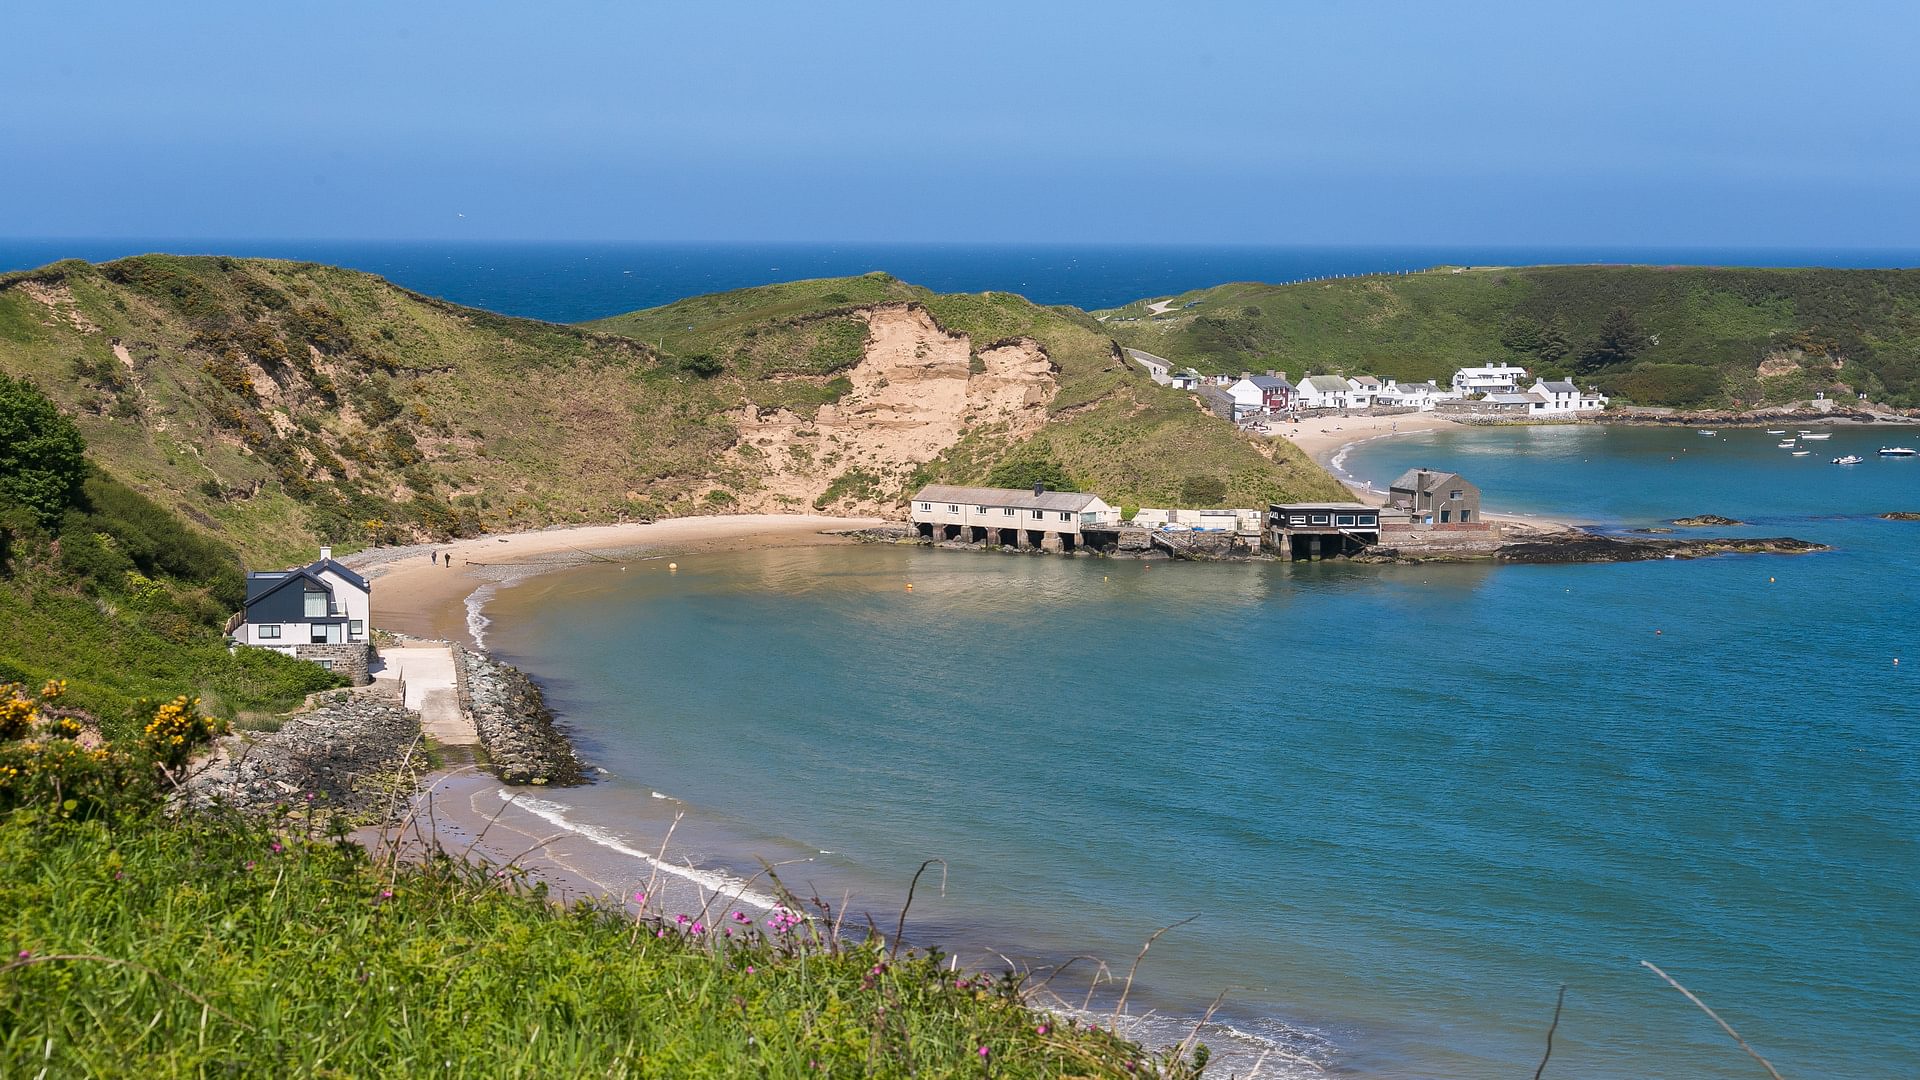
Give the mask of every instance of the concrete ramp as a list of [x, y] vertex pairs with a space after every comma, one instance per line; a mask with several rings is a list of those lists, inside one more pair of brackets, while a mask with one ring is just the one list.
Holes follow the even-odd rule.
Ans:
[[460, 706], [457, 692], [455, 662], [451, 648], [446, 645], [415, 645], [380, 649], [373, 676], [376, 681], [398, 682], [404, 685], [406, 707], [420, 713], [422, 731], [435, 742], [451, 746], [471, 746], [479, 743], [476, 730]]

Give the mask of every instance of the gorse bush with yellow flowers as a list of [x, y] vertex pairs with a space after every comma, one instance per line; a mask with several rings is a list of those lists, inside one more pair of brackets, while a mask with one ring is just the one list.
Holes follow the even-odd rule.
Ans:
[[33, 696], [19, 683], [0, 685], [0, 811], [28, 805], [45, 807], [59, 816], [92, 816], [125, 807], [144, 807], [158, 796], [164, 774], [181, 770], [195, 750], [226, 730], [225, 722], [201, 712], [198, 699], [180, 696], [159, 704], [143, 703], [142, 710], [149, 718], [137, 743], [118, 745], [104, 741], [89, 714], [59, 704], [66, 691], [65, 680], [50, 680]]

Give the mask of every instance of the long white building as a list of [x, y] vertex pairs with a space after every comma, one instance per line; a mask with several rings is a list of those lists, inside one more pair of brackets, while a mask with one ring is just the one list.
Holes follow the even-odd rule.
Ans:
[[1022, 548], [1073, 549], [1082, 544], [1082, 529], [1118, 526], [1120, 512], [1092, 494], [1049, 491], [1039, 484], [1030, 490], [938, 485], [929, 485], [912, 496], [909, 517], [921, 536], [936, 540], [961, 540]]
[[1514, 393], [1520, 391], [1520, 385], [1528, 376], [1527, 369], [1502, 362], [1494, 365], [1462, 368], [1454, 372], [1452, 387], [1464, 395], [1471, 396], [1494, 393]]

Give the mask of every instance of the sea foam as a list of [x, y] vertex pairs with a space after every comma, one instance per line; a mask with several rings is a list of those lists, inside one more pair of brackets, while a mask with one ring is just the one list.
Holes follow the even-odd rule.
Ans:
[[502, 800], [512, 803], [557, 827], [579, 836], [616, 853], [636, 859], [662, 872], [679, 877], [708, 891], [765, 910], [771, 910], [782, 905], [774, 896], [752, 889], [747, 882], [723, 872], [674, 865], [629, 845], [616, 834], [599, 826], [575, 821], [566, 815], [568, 808], [558, 803], [533, 798], [502, 788], [497, 793]]

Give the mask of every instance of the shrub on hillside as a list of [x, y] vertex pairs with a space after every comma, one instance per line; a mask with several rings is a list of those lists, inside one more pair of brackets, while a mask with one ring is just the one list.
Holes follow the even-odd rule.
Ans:
[[1029, 489], [1036, 484], [1041, 484], [1051, 491], [1075, 492], [1080, 490], [1075, 481], [1058, 462], [1046, 457], [1027, 457], [1003, 461], [994, 467], [987, 479], [989, 486], [1016, 489]]
[[50, 523], [80, 500], [87, 473], [84, 440], [71, 420], [60, 414], [51, 401], [30, 382], [0, 374], [0, 506], [10, 504], [26, 508], [45, 523]]
[[1648, 364], [1602, 378], [1602, 387], [1610, 395], [1643, 405], [1682, 406], [1697, 405], [1715, 398], [1722, 390], [1721, 376], [1712, 369], [1680, 364]]

